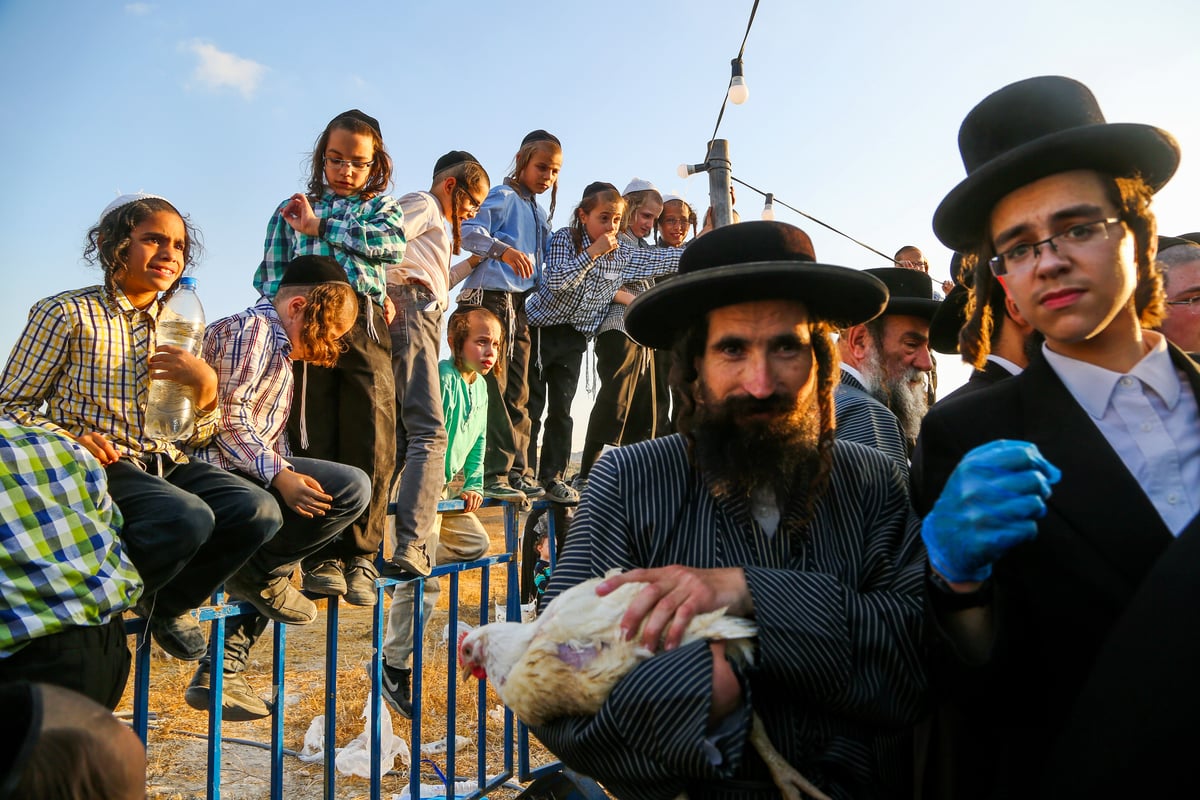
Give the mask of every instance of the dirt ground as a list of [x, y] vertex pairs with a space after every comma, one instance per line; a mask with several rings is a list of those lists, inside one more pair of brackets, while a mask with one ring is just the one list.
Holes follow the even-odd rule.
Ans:
[[[150, 710], [152, 714], [147, 756], [148, 798], [179, 800], [207, 797], [207, 712], [190, 709], [182, 698], [196, 666], [167, 657], [155, 644], [152, 649]], [[312, 719], [324, 712], [326, 601], [317, 601], [321, 616], [311, 625], [290, 627], [287, 632], [284, 699], [284, 748], [299, 752]], [[336, 747], [344, 747], [364, 729], [361, 714], [369, 694], [368, 668], [373, 610], [339, 604], [337, 723]], [[229, 800], [253, 800], [270, 797], [269, 750], [228, 740], [232, 738], [270, 744], [270, 718], [254, 722], [224, 722], [220, 796]], [[425, 631], [424, 707], [422, 717], [422, 739], [425, 744], [446, 739], [447, 644], [442, 642], [449, 597], [449, 580], [444, 578], [442, 597]], [[456, 758], [457, 780], [474, 779], [478, 756], [474, 745], [477, 713], [475, 680], [458, 684], [458, 737], [467, 737]], [[324, 765], [284, 755], [284, 793], [288, 800], [324, 799]], [[252, 653], [246, 676], [251, 686], [268, 700], [271, 689], [271, 650], [269, 630]], [[495, 710], [500, 703], [488, 689], [488, 775], [503, 771], [503, 719]], [[478, 573], [465, 573], [460, 582], [460, 617], [467, 622], [478, 619], [479, 588]], [[347, 800], [369, 797], [369, 782], [363, 778], [336, 775], [336, 799]], [[394, 768], [398, 774], [383, 776], [381, 797], [389, 798], [407, 788], [409, 776], [404, 756], [397, 756]], [[492, 536], [492, 553], [504, 552], [503, 522], [498, 508], [486, 508], [479, 514]], [[496, 566], [491, 573], [491, 595], [503, 598], [506, 584], [506, 568]], [[393, 733], [411, 745], [411, 722], [392, 713]], [[536, 766], [555, 760], [535, 740], [531, 740], [531, 761]], [[421, 781], [429, 785], [439, 782], [432, 767], [422, 763]], [[117, 713], [132, 709], [132, 678]], [[516, 789], [502, 789], [489, 794], [496, 798], [515, 797]], [[445, 752], [427, 757], [445, 771]]]

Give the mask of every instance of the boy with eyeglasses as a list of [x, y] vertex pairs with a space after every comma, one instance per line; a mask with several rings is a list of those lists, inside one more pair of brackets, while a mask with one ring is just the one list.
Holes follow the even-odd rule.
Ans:
[[394, 531], [392, 563], [409, 575], [428, 576], [433, 563], [425, 544], [435, 521], [437, 505], [445, 482], [444, 466], [447, 438], [442, 412], [438, 361], [442, 336], [442, 317], [447, 309], [449, 288], [466, 275], [451, 274], [451, 257], [461, 252], [461, 223], [474, 217], [490, 190], [490, 177], [474, 156], [465, 151], [453, 150], [440, 157], [434, 165], [431, 189], [405, 194], [398, 200], [404, 216], [407, 244], [403, 259], [387, 269], [387, 294], [397, 312], [389, 324], [396, 403], [396, 464], [391, 492], [396, 512], [389, 516], [388, 528]]
[[[975, 260], [975, 322], [989, 322], [991, 291], [999, 285], [1046, 342], [1023, 373], [994, 387], [938, 406], [926, 418], [913, 462], [913, 492], [931, 564], [927, 592], [933, 623], [933, 673], [945, 703], [941, 720], [956, 719], [954, 749], [934, 758], [947, 796], [1109, 796], [1125, 781], [1142, 791], [1176, 785], [1161, 756], [1195, 736], [1171, 705], [1195, 709], [1194, 689], [1171, 695], [1171, 689], [1193, 685], [1198, 653], [1178, 633], [1200, 609], [1193, 596], [1174, 591], [1200, 561], [1191, 540], [1200, 540], [1200, 419], [1200, 370], [1187, 356], [1148, 328], [1162, 318], [1164, 295], [1154, 262], [1156, 239], [1150, 197], [1168, 181], [1178, 165], [1179, 147], [1168, 133], [1146, 125], [1107, 124], [1089, 89], [1064, 77], [1039, 77], [1006, 86], [970, 111], [958, 135], [967, 175], [934, 213], [934, 231], [945, 245]], [[1137, 693], [1161, 657], [1125, 645], [1147, 635], [1179, 658], [1153, 681], [1157, 701]]]

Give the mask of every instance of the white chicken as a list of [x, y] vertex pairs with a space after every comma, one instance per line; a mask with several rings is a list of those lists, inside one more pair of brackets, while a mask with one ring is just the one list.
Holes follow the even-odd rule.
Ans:
[[[562, 716], [596, 714], [617, 682], [641, 662], [655, 654], [641, 645], [640, 635], [628, 641], [623, 635], [619, 623], [631, 602], [647, 583], [626, 583], [604, 597], [594, 591], [603, 578], [594, 578], [570, 588], [555, 598], [535, 621], [524, 623], [499, 622], [485, 625], [459, 636], [459, 662], [464, 681], [469, 675], [489, 680], [500, 699], [526, 724], [539, 725]], [[748, 664], [753, 659], [751, 641], [758, 633], [751, 620], [726, 615], [723, 609], [695, 616], [685, 630], [683, 644], [701, 639], [725, 641], [727, 655]], [[762, 722], [756, 713], [752, 715], [751, 742], [762, 757], [785, 798], [799, 800], [804, 793], [818, 800], [830, 799], [790, 765], [770, 742]]]

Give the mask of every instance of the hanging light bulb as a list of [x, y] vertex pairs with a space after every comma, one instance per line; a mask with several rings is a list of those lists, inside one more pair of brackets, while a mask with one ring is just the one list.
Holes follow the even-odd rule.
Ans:
[[774, 220], [775, 216], [773, 204], [773, 193], [767, 193], [765, 196], [765, 201], [761, 216], [762, 220]]
[[731, 60], [732, 75], [728, 90], [728, 100], [734, 104], [739, 105], [745, 103], [749, 96], [749, 90], [745, 82], [743, 71], [743, 62], [741, 58], [736, 58]]

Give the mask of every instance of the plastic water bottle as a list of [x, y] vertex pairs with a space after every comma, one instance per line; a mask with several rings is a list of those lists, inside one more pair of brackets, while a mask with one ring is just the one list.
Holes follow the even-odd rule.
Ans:
[[[193, 388], [166, 379], [152, 379], [145, 417], [145, 434], [150, 440], [177, 441], [189, 439], [194, 429], [194, 411], [195, 393]], [[174, 345], [199, 356], [201, 349], [205, 326], [204, 311], [195, 290], [196, 280], [189, 276], [180, 279], [179, 288], [159, 313], [156, 345]]]

